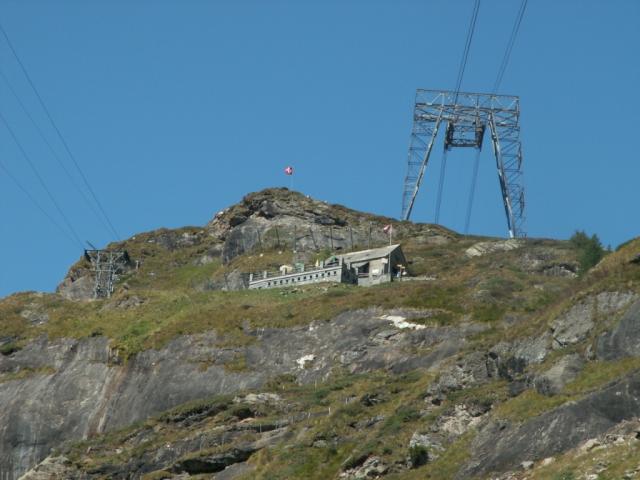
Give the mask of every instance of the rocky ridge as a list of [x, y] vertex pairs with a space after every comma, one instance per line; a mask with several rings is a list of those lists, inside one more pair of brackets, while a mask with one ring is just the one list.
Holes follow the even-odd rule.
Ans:
[[[122, 278], [113, 299], [88, 302], [80, 287], [88, 269], [82, 261], [73, 266], [58, 295], [20, 294], [0, 300], [0, 404], [0, 467], [14, 478], [217, 478], [552, 478], [580, 473], [583, 451], [601, 452], [605, 466], [585, 468], [584, 475], [605, 475], [623, 466], [630, 479], [640, 471], [628, 461], [638, 449], [631, 426], [640, 413], [639, 353], [640, 267], [633, 261], [640, 251], [638, 240], [609, 256], [590, 273], [578, 272], [575, 252], [564, 242], [530, 239], [516, 242], [459, 236], [440, 227], [399, 222], [325, 204], [285, 190], [270, 190], [249, 195], [239, 204], [219, 213], [207, 226], [143, 233], [112, 248], [126, 247], [141, 264]], [[261, 268], [386, 240], [381, 227], [391, 221], [409, 259], [415, 280], [365, 289], [347, 286], [317, 286], [261, 292], [233, 291], [247, 267]]]

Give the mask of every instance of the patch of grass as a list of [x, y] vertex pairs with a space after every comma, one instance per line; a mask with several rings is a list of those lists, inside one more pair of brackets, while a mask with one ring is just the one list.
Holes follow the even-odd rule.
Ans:
[[564, 393], [568, 395], [574, 395], [587, 393], [593, 391], [634, 371], [640, 369], [640, 358], [629, 357], [616, 361], [599, 361], [587, 363], [582, 371], [576, 379], [565, 386]]
[[489, 303], [473, 306], [472, 313], [473, 319], [479, 322], [485, 323], [489, 323], [499, 321], [503, 316], [505, 312], [505, 307], [499, 304], [495, 303]]
[[518, 422], [524, 421], [551, 410], [575, 398], [564, 395], [544, 396], [531, 389], [524, 392], [518, 396], [498, 405], [494, 410], [494, 415], [498, 417], [507, 419]]
[[53, 367], [47, 366], [36, 368], [21, 368], [19, 371], [15, 372], [0, 373], [0, 383], [3, 383], [16, 380], [20, 380], [34, 376], [39, 375], [52, 375], [57, 372]]

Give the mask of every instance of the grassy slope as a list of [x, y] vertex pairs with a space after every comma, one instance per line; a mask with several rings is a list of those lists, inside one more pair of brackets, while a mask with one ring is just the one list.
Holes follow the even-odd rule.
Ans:
[[[470, 342], [468, 350], [486, 348], [500, 340], [535, 334], [547, 328], [549, 321], [581, 296], [606, 290], [640, 290], [640, 268], [624, 260], [639, 249], [636, 241], [610, 256], [593, 273], [580, 279], [552, 277], [524, 272], [520, 260], [524, 254], [537, 248], [552, 248], [561, 260], [574, 260], [575, 254], [565, 244], [549, 241], [532, 242], [520, 250], [467, 259], [462, 252], [478, 239], [460, 239], [445, 245], [433, 246], [411, 237], [402, 240], [414, 274], [435, 276], [437, 280], [394, 283], [366, 289], [343, 285], [331, 286], [320, 285], [284, 290], [224, 292], [202, 290], [202, 286], [237, 268], [274, 266], [289, 261], [287, 252], [266, 251], [244, 256], [225, 266], [217, 262], [196, 266], [193, 260], [207, 250], [203, 245], [169, 251], [140, 235], [127, 246], [132, 254], [146, 257], [141, 270], [123, 281], [128, 285], [110, 300], [81, 303], [65, 301], [58, 296], [27, 293], [14, 295], [0, 301], [0, 330], [19, 344], [46, 333], [49, 337], [82, 337], [98, 334], [106, 335], [127, 356], [148, 348], [158, 348], [176, 335], [215, 329], [226, 335], [228, 343], [241, 344], [250, 340], [243, 332], [242, 325], [286, 327], [331, 318], [342, 311], [372, 306], [434, 308], [437, 314], [424, 322], [455, 323], [471, 320], [485, 322], [491, 327]], [[427, 429], [437, 413], [423, 414], [423, 395], [434, 375], [416, 370], [400, 377], [381, 372], [363, 376], [338, 375], [319, 387], [295, 385], [284, 379], [271, 385], [293, 406], [286, 412], [310, 412], [318, 414], [295, 425], [299, 437], [294, 448], [284, 445], [259, 452], [251, 461], [257, 468], [254, 478], [331, 478], [348, 463], [366, 454], [377, 454], [389, 465], [406, 462], [408, 441], [414, 430]], [[559, 396], [546, 398], [529, 391], [509, 400], [505, 385], [499, 382], [453, 395], [441, 406], [441, 411], [465, 400], [487, 397], [499, 405], [492, 414], [521, 421], [577, 397], [639, 366], [636, 359], [610, 363], [594, 362]], [[146, 449], [230, 422], [227, 414], [213, 417], [187, 430], [167, 427], [160, 417], [147, 421], [143, 428], [160, 426], [152, 444], [115, 453], [115, 445], [125, 444], [131, 429], [102, 436], [90, 442], [100, 454], [85, 455], [86, 444], [72, 450], [72, 459], [87, 468], [98, 464], [122, 462]], [[459, 439], [438, 460], [416, 470], [393, 474], [389, 478], [450, 478], [464, 459], [472, 432]], [[20, 315], [25, 308], [48, 313], [49, 322], [34, 326]], [[352, 422], [382, 415], [385, 419], [369, 429], [355, 429]], [[357, 400], [365, 393], [378, 393], [384, 400], [369, 408]], [[136, 307], [119, 308], [115, 305], [134, 296], [145, 302]], [[276, 410], [260, 412], [257, 421], [265, 421], [283, 413]], [[504, 315], [518, 317], [517, 328], [505, 328]], [[329, 439], [325, 446], [313, 447], [316, 439]]]

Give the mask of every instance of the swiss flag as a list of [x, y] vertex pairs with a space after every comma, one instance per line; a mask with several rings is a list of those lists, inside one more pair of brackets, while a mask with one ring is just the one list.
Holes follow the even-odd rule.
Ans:
[[294, 170], [292, 166], [288, 166], [284, 169], [284, 173], [287, 175], [292, 175], [294, 171]]

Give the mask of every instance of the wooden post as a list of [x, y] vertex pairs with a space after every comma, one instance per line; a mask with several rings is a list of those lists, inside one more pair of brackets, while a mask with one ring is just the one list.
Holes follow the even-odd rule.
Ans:
[[277, 240], [277, 248], [280, 248], [280, 241], [279, 234], [277, 226], [276, 225], [275, 229]]
[[352, 228], [353, 227], [349, 226], [350, 239], [351, 245], [351, 250], [355, 249], [354, 248], [353, 235]]
[[370, 221], [369, 223], [368, 240], [368, 249], [371, 249], [371, 243], [372, 225]]
[[334, 250], [333, 235], [333, 230], [331, 225], [330, 227], [330, 240], [331, 248], [332, 252]]

